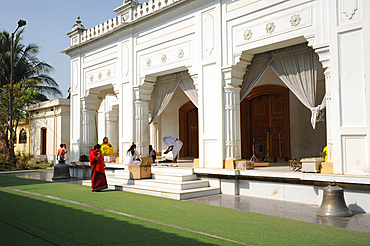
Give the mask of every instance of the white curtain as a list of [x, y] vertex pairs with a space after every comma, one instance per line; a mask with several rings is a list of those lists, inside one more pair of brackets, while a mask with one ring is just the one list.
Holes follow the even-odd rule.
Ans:
[[244, 80], [241, 87], [241, 101], [245, 98], [254, 87], [262, 76], [268, 67], [271, 62], [271, 57], [269, 53], [264, 53], [256, 55], [253, 57], [251, 64], [247, 69], [247, 72], [244, 77]]
[[153, 90], [151, 94], [151, 110], [152, 118], [149, 124], [153, 123], [155, 120], [162, 112], [168, 104], [172, 98], [174, 94], [179, 83], [176, 73], [164, 76], [158, 77], [155, 85]]
[[193, 80], [188, 73], [189, 72], [182, 72], [177, 74], [178, 82], [179, 80], [179, 85], [184, 92], [196, 107], [198, 107], [198, 94], [193, 82]]
[[271, 52], [272, 54], [272, 58], [271, 67], [279, 77], [286, 85], [305, 106], [311, 110], [311, 122], [313, 129], [315, 129], [318, 118], [322, 117], [321, 111], [325, 108], [326, 102], [325, 96], [321, 105], [315, 106], [316, 99], [317, 79], [317, 56], [312, 49], [309, 48], [305, 45], [299, 45]]

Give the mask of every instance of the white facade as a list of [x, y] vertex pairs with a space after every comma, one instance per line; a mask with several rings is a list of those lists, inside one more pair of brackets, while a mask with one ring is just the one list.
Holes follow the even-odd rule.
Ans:
[[[29, 110], [30, 124], [29, 126], [30, 130], [30, 146], [32, 155], [37, 156], [46, 157], [48, 161], [54, 161], [56, 164], [56, 159], [57, 151], [62, 143], [67, 145], [67, 148], [70, 148], [70, 100], [60, 98], [31, 105], [28, 109]], [[68, 160], [68, 153], [67, 158]]]
[[[240, 87], [254, 55], [306, 42], [316, 53], [323, 68], [318, 77], [318, 94], [326, 94], [326, 121], [318, 123], [318, 130], [309, 129], [310, 113], [290, 91], [290, 153], [298, 157], [317, 156], [320, 149], [327, 144], [329, 161], [333, 162], [335, 174], [370, 175], [370, 169], [370, 106], [370, 97], [367, 93], [370, 89], [370, 61], [365, 59], [370, 53], [370, 27], [370, 16], [365, 14], [370, 8], [370, 2], [363, 0], [232, 0], [150, 0], [142, 5], [134, 1], [126, 1], [115, 10], [117, 17], [86, 30], [79, 20], [68, 34], [71, 38], [70, 47], [62, 51], [71, 57], [71, 160], [76, 160], [105, 135], [110, 137], [122, 157], [133, 141], [142, 155], [147, 155], [148, 144], [152, 143], [158, 151], [164, 149], [161, 145], [161, 137], [167, 135], [179, 136], [176, 113], [187, 99], [178, 91], [157, 120], [149, 126], [151, 99], [151, 94], [156, 85], [158, 77], [184, 71], [189, 74], [198, 93], [199, 155], [200, 168], [223, 168], [224, 160], [242, 158], [242, 133], [240, 102]], [[267, 71], [258, 84], [282, 84]], [[308, 121], [307, 126], [299, 125], [301, 121]], [[113, 95], [117, 100], [107, 99]], [[307, 129], [299, 131], [299, 127]], [[100, 125], [105, 121], [105, 126]]]

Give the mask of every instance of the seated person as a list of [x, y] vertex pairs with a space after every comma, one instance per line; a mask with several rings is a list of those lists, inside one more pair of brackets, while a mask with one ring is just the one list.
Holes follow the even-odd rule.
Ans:
[[125, 160], [125, 165], [129, 166], [130, 165], [141, 165], [140, 155], [139, 154], [136, 150], [136, 145], [133, 143], [127, 152]]
[[113, 156], [113, 150], [114, 150], [112, 145], [109, 143], [109, 139], [106, 137], [104, 137], [103, 142], [101, 145], [101, 151], [103, 156]]
[[181, 149], [183, 145], [183, 142], [177, 138], [169, 136], [170, 137], [163, 137], [163, 141], [168, 147], [168, 149], [163, 153], [165, 154], [169, 153], [171, 150], [173, 153], [173, 159], [172, 163], [177, 163], [178, 156]]
[[152, 157], [153, 161], [153, 164], [155, 162], [156, 158], [156, 153], [152, 146], [153, 145], [149, 145], [149, 157]]

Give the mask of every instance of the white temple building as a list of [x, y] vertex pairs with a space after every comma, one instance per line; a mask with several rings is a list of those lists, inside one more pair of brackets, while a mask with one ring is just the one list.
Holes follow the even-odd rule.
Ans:
[[151, 0], [140, 5], [136, 0], [126, 0], [114, 10], [116, 17], [86, 30], [79, 17], [69, 34], [70, 46], [61, 52], [71, 57], [71, 160], [77, 161], [82, 154], [88, 154], [90, 148], [105, 135], [109, 138], [122, 162], [131, 143], [135, 142], [141, 155], [147, 157], [149, 143], [160, 153], [167, 149], [162, 143], [162, 136], [173, 136], [179, 138], [185, 143], [180, 157], [199, 157], [199, 167], [209, 169], [224, 169], [225, 160], [251, 159], [253, 144], [259, 160], [269, 152], [271, 158], [283, 159], [311, 157], [319, 156], [326, 145], [328, 150], [328, 162], [333, 162], [333, 173], [339, 175], [370, 175], [370, 60], [365, 58], [370, 55], [370, 16], [365, 13], [370, 10], [370, 1], [360, 0], [220, 0]]

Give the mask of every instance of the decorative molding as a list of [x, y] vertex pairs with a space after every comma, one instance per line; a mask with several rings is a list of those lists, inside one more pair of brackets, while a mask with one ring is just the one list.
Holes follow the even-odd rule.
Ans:
[[152, 62], [150, 58], [149, 57], [146, 61], [147, 68], [148, 67], [150, 67]]
[[182, 49], [181, 48], [178, 52], [178, 58], [182, 59], [184, 55], [184, 50]]
[[271, 22], [267, 23], [265, 28], [266, 32], [270, 34], [273, 33], [276, 27], [274, 22]]
[[161, 60], [164, 64], [167, 60], [167, 55], [165, 54], [164, 53], [161, 57]]
[[294, 14], [293, 17], [292, 15], [290, 20], [291, 26], [297, 27], [295, 26], [298, 26], [300, 24], [302, 19], [300, 15], [298, 14]]
[[253, 34], [253, 33], [251, 29], [246, 29], [248, 30], [245, 30], [243, 34], [244, 40], [250, 40]]
[[107, 76], [110, 77], [111, 75], [111, 70], [109, 68], [107, 71]]
[[123, 77], [128, 77], [129, 69], [130, 69], [129, 54], [129, 48], [127, 44], [128, 43], [123, 43], [122, 46], [122, 72]]
[[94, 76], [92, 74], [90, 77], [90, 82], [93, 82], [94, 80]]
[[349, 19], [347, 20], [352, 20], [352, 19], [356, 13], [358, 9], [358, 0], [342, 0], [342, 8], [343, 14]]
[[214, 49], [215, 43], [214, 39], [215, 41], [214, 34], [215, 36], [214, 25], [214, 18], [210, 11], [209, 13], [204, 14], [203, 21], [203, 41], [204, 53], [204, 57], [206, 58], [211, 56]]
[[102, 78], [102, 73], [100, 71], [98, 75], [99, 80], [103, 79]]

